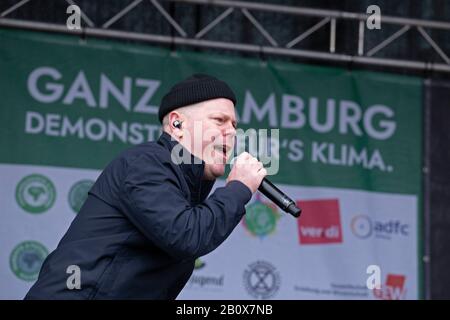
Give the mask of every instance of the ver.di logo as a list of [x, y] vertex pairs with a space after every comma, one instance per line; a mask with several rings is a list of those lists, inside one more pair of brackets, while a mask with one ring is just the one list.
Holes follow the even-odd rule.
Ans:
[[258, 299], [267, 299], [273, 296], [279, 290], [280, 286], [280, 277], [279, 273], [273, 265], [268, 262], [264, 261], [256, 261], [248, 266], [248, 267], [244, 272], [243, 279], [244, 277], [244, 285], [250, 295]]
[[54, 204], [56, 196], [56, 190], [54, 185], [51, 180], [44, 176], [39, 174], [32, 174], [23, 178], [18, 184], [16, 188], [16, 200], [19, 206], [26, 211], [33, 214], [43, 213], [49, 209]]
[[33, 281], [37, 279], [40, 270], [43, 262], [48, 255], [48, 251], [43, 245], [38, 242], [34, 241], [24, 241], [17, 245], [13, 250], [10, 255], [10, 267], [14, 274], [19, 278], [26, 281]]
[[94, 183], [94, 181], [90, 180], [83, 180], [76, 182], [71, 188], [68, 197], [69, 204], [72, 209], [75, 213], [78, 213], [86, 200], [89, 191]]
[[243, 223], [244, 227], [249, 231], [251, 235], [262, 237], [266, 236], [274, 232], [277, 224], [277, 222], [280, 216], [276, 208], [275, 208], [258, 200], [246, 207], [246, 215], [244, 216]]

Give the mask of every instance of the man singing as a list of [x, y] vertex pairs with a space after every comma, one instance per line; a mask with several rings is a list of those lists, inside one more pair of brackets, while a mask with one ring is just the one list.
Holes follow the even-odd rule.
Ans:
[[[163, 126], [163, 132], [158, 141], [140, 144], [123, 152], [106, 167], [90, 190], [86, 201], [55, 250], [47, 258], [43, 264], [37, 281], [26, 295], [27, 299], [175, 299], [185, 285], [193, 271], [195, 259], [214, 250], [230, 235], [245, 213], [245, 206], [267, 173], [261, 162], [247, 153], [240, 154], [229, 175], [225, 186], [217, 189], [208, 197], [216, 178], [224, 175], [226, 161], [232, 152], [236, 133], [235, 95], [226, 83], [216, 78], [202, 74], [196, 74], [173, 86], [163, 98], [159, 110], [159, 118]], [[81, 275], [79, 287], [68, 286], [68, 266], [78, 266]]]

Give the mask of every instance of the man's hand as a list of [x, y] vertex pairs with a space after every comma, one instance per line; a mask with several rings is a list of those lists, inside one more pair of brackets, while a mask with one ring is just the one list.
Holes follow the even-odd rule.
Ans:
[[266, 170], [261, 162], [247, 152], [242, 152], [236, 159], [229, 175], [226, 182], [229, 182], [235, 180], [240, 181], [248, 187], [252, 193], [256, 192], [261, 183], [263, 179], [267, 174]]

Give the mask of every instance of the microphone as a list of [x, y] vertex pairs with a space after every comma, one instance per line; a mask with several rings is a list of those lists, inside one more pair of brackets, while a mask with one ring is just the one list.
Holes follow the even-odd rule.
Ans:
[[[280, 208], [287, 213], [288, 213], [297, 218], [299, 217], [302, 211], [291, 198], [290, 198], [269, 181], [267, 178], [263, 178], [263, 179], [258, 189], [261, 193], [269, 199]], [[237, 157], [235, 157], [230, 161], [230, 166], [232, 167]]]
[[286, 195], [274, 185], [267, 179], [263, 178], [262, 182], [258, 188], [258, 190], [279, 207], [284, 211], [288, 213], [297, 218], [300, 216], [302, 210], [297, 206], [295, 202]]

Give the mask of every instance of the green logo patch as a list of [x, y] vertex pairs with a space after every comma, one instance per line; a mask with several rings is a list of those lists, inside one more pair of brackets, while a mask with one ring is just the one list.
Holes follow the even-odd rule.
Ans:
[[246, 207], [248, 208], [246, 210], [245, 221], [245, 225], [248, 231], [253, 235], [262, 237], [272, 233], [275, 229], [279, 215], [276, 210], [259, 201], [257, 201]]
[[16, 188], [16, 201], [21, 208], [27, 212], [34, 214], [43, 213], [53, 206], [56, 196], [56, 190], [54, 185], [51, 180], [44, 176], [39, 174], [32, 174], [23, 178], [18, 184]]
[[48, 251], [43, 245], [38, 242], [34, 241], [24, 241], [17, 245], [13, 250], [10, 255], [10, 267], [14, 274], [20, 279], [27, 281], [33, 281], [37, 279], [40, 270], [43, 262], [48, 255]]
[[94, 183], [94, 181], [90, 180], [81, 180], [74, 184], [69, 191], [68, 200], [70, 206], [75, 213], [78, 213], [86, 200], [88, 195], [88, 192], [91, 188]]

